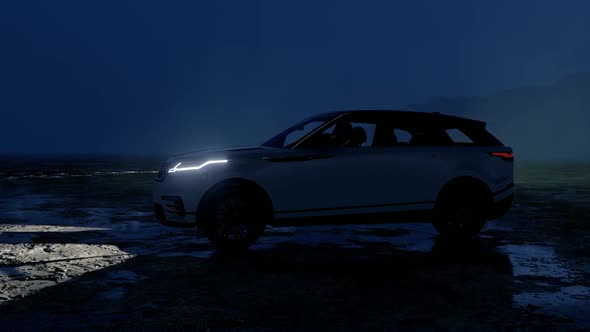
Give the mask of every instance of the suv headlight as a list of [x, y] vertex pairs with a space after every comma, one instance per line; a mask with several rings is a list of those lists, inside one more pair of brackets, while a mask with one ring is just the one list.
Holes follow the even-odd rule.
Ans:
[[209, 160], [203, 163], [199, 164], [186, 164], [186, 165], [181, 162], [177, 163], [174, 167], [168, 169], [166, 173], [171, 173], [187, 171], [194, 171], [199, 170], [207, 166], [214, 164], [223, 164], [228, 162], [229, 161], [225, 159], [221, 160]]

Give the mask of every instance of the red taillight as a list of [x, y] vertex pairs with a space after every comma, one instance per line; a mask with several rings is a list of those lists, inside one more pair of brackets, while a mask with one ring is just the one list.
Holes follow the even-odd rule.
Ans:
[[504, 160], [513, 160], [514, 157], [513, 152], [490, 152], [489, 154], [493, 156], [499, 157], [503, 159]]

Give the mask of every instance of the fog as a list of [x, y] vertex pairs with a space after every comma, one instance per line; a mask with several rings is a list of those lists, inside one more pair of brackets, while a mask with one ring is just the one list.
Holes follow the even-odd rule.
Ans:
[[487, 128], [501, 139], [505, 144], [513, 147], [516, 157], [522, 160], [553, 160], [576, 161], [590, 160], [590, 73], [579, 73], [566, 76], [550, 84], [503, 90], [489, 96], [477, 97], [434, 98], [425, 103], [409, 106], [410, 109], [421, 111], [439, 111], [479, 119], [487, 122]]

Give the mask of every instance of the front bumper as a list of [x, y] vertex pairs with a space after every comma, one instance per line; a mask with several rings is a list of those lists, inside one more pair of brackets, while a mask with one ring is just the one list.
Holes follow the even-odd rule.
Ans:
[[[171, 226], [186, 226], [188, 227], [195, 226], [195, 215], [194, 208], [185, 202], [192, 197], [187, 197], [187, 195], [179, 195], [183, 192], [177, 190], [173, 187], [167, 186], [161, 183], [156, 183], [153, 190], [154, 216], [157, 221], [163, 224]], [[176, 193], [172, 196], [170, 192]]]
[[196, 227], [195, 213], [186, 213], [186, 211], [180, 210], [176, 208], [172, 208], [168, 205], [164, 205], [156, 202], [154, 205], [154, 216], [155, 220], [162, 224], [167, 226], [178, 227]]
[[190, 228], [196, 226], [196, 222], [193, 214], [191, 215], [193, 218], [187, 217], [187, 215], [181, 216], [175, 213], [171, 212], [166, 212], [165, 208], [159, 203], [154, 203], [154, 216], [155, 220], [162, 224], [166, 226], [177, 227]]
[[205, 192], [208, 187], [207, 178], [203, 176], [203, 173], [189, 173], [187, 174], [169, 175], [162, 181], [154, 181], [152, 189], [152, 199], [154, 206], [154, 215], [156, 220], [167, 225], [185, 224], [188, 226], [195, 226], [196, 220], [195, 212], [200, 201]]

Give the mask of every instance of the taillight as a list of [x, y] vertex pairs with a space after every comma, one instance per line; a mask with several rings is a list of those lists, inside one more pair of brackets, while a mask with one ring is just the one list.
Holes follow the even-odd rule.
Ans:
[[493, 156], [499, 157], [504, 160], [507, 161], [512, 161], [514, 158], [513, 152], [490, 152], [489, 154]]

